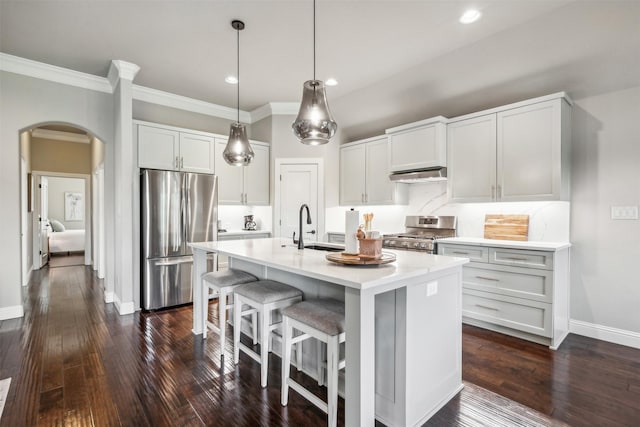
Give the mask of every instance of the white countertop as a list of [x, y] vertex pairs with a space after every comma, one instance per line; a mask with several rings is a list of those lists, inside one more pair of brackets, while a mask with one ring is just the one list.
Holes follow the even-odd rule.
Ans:
[[450, 268], [460, 266], [468, 262], [468, 258], [460, 258], [425, 254], [421, 252], [385, 250], [396, 255], [397, 259], [392, 263], [374, 266], [349, 266], [330, 262], [324, 256], [329, 252], [308, 249], [298, 250], [296, 245], [291, 244], [291, 239], [275, 238], [265, 239], [234, 240], [211, 242], [196, 242], [188, 244], [193, 248], [211, 252], [218, 252], [236, 258], [285, 271], [358, 289], [367, 289], [425, 275]]
[[438, 239], [437, 242], [442, 243], [463, 244], [509, 248], [519, 249], [534, 250], [555, 251], [572, 246], [570, 242], [557, 242], [535, 241], [523, 241], [501, 240], [467, 237], [455, 237], [453, 238], [446, 238]]
[[240, 236], [256, 234], [271, 234], [271, 231], [267, 230], [227, 230], [229, 231], [222, 232], [218, 232], [219, 237], [220, 236]]

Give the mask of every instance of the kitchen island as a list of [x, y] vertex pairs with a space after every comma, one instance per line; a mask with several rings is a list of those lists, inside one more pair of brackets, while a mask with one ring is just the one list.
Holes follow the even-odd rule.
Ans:
[[376, 266], [347, 266], [333, 263], [325, 259], [327, 252], [308, 249], [298, 250], [289, 239], [272, 238], [268, 239], [190, 243], [194, 253], [194, 277], [193, 334], [202, 334], [203, 324], [201, 275], [206, 271], [207, 254], [212, 252], [229, 256], [231, 267], [247, 271], [261, 278], [275, 280], [297, 287], [303, 291], [304, 298], [331, 297], [345, 301], [346, 332], [345, 355], [346, 361], [344, 394], [345, 400], [345, 423], [349, 426], [373, 426], [375, 418], [388, 425], [417, 425], [427, 420], [462, 388], [461, 373], [461, 270], [468, 259], [433, 255], [407, 251], [393, 252], [397, 258], [394, 263]]

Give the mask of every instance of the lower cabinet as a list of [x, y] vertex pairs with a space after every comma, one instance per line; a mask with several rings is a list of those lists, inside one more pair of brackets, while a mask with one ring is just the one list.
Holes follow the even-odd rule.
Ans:
[[463, 322], [532, 341], [549, 346], [555, 350], [569, 332], [569, 248], [554, 250], [534, 250], [465, 244], [445, 243], [438, 243], [438, 254], [443, 255], [469, 258], [470, 262], [463, 267], [463, 284], [462, 307]]

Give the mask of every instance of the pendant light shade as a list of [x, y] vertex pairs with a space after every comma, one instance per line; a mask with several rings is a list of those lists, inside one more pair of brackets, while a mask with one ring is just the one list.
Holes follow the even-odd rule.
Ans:
[[325, 86], [323, 82], [319, 80], [309, 80], [304, 83], [302, 101], [298, 115], [292, 126], [294, 133], [301, 142], [308, 145], [320, 145], [328, 143], [331, 137], [333, 137], [337, 129], [337, 125], [333, 118], [329, 109], [326, 97]]
[[240, 85], [239, 68], [239, 32], [245, 28], [245, 24], [241, 21], [237, 20], [233, 20], [231, 24], [237, 33], [237, 76], [238, 81], [237, 86], [237, 122], [230, 125], [230, 130], [228, 142], [223, 152], [223, 159], [229, 164], [235, 166], [244, 166], [249, 165], [254, 156], [254, 153], [247, 138], [246, 127], [240, 123], [239, 116], [239, 89]]
[[314, 48], [313, 53], [314, 63], [313, 61], [314, 75], [313, 80], [306, 81], [303, 86], [303, 95], [298, 115], [292, 126], [293, 131], [296, 136], [303, 144], [312, 145], [320, 145], [328, 143], [330, 138], [334, 136], [337, 129], [337, 124], [334, 120], [330, 112], [326, 96], [325, 86], [323, 82], [315, 78], [316, 72], [315, 31], [315, 9], [316, 11], [315, 0], [313, 2], [313, 40]]

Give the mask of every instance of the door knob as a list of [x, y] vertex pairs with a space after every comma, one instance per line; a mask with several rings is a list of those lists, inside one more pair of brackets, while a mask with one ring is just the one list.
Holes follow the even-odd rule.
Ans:
[[316, 230], [311, 230], [313, 231], [305, 232], [308, 234], [316, 234]]

